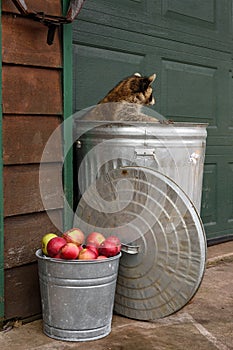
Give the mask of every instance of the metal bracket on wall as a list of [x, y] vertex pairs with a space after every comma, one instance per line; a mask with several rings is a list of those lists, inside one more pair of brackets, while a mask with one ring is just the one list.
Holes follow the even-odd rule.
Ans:
[[27, 6], [24, 0], [12, 0], [14, 4], [20, 13], [22, 15], [35, 21], [39, 22], [48, 27], [47, 42], [48, 45], [52, 45], [53, 43], [55, 32], [57, 28], [64, 24], [67, 24], [72, 22], [77, 16], [81, 10], [82, 7], [85, 1], [86, 0], [70, 0], [69, 7], [65, 17], [63, 16], [56, 16], [48, 15], [43, 12], [41, 12], [29, 11]]

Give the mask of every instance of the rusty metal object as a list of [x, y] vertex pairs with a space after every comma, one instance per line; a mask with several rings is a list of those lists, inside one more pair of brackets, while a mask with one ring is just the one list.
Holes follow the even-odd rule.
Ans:
[[71, 22], [74, 20], [79, 13], [80, 12], [85, 0], [71, 0], [70, 3], [66, 16], [66, 19]]
[[21, 14], [27, 15], [28, 13], [27, 5], [26, 4], [24, 0], [12, 0], [14, 4]]
[[35, 21], [39, 22], [48, 27], [47, 42], [48, 45], [52, 45], [53, 43], [55, 32], [57, 28], [64, 24], [67, 24], [72, 22], [77, 16], [81, 10], [82, 7], [85, 1], [86, 0], [71, 0], [69, 6], [66, 16], [56, 16], [48, 15], [43, 12], [28, 11], [28, 8], [24, 0], [12, 0], [14, 4], [19, 11], [21, 15], [25, 16]]

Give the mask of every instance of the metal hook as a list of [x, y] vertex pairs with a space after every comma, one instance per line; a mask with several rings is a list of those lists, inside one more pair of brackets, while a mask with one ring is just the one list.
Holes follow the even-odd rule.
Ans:
[[50, 45], [52, 45], [54, 40], [55, 33], [57, 26], [58, 25], [53, 24], [49, 24], [47, 25], [48, 27], [47, 40], [47, 44]]

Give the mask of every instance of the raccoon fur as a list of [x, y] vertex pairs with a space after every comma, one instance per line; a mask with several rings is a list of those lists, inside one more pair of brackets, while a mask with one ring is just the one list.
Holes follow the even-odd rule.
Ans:
[[148, 77], [144, 76], [143, 77], [138, 73], [135, 74], [126, 78], [121, 81], [111, 90], [108, 93], [103, 99], [98, 102], [98, 104], [85, 114], [82, 119], [86, 120], [109, 121], [143, 121], [154, 122], [159, 120], [155, 118], [142, 113], [142, 107], [152, 105], [156, 102], [153, 96], [153, 90], [151, 86], [156, 77], [156, 73]]

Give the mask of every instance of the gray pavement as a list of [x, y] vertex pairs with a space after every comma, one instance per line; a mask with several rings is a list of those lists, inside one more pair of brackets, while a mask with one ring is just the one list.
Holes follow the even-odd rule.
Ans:
[[202, 284], [192, 301], [176, 314], [154, 322], [142, 322], [115, 315], [113, 316], [112, 331], [108, 336], [99, 340], [86, 342], [65, 342], [52, 339], [43, 334], [42, 327], [42, 320], [38, 320], [25, 325], [20, 326], [16, 324], [14, 328], [6, 332], [0, 332], [0, 350], [6, 350], [10, 349], [27, 350], [67, 350], [71, 349], [84, 350], [149, 350], [153, 349], [160, 350], [228, 350], [233, 349], [233, 242], [227, 243], [208, 248], [208, 263]]

